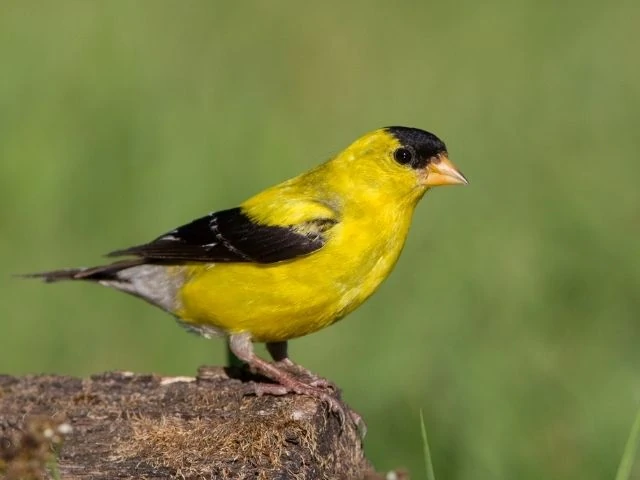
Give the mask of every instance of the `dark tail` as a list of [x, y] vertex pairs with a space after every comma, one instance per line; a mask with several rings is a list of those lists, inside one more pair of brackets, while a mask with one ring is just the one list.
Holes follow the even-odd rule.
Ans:
[[48, 283], [66, 280], [87, 280], [98, 281], [119, 280], [117, 274], [121, 271], [133, 267], [141, 265], [145, 263], [144, 259], [133, 259], [131, 260], [124, 260], [107, 265], [85, 268], [71, 268], [38, 273], [23, 274], [18, 276], [25, 278], [38, 278]]

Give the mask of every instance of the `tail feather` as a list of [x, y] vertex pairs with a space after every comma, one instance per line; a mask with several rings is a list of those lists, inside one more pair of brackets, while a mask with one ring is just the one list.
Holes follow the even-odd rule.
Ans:
[[84, 268], [75, 268], [63, 269], [45, 272], [24, 274], [19, 276], [26, 278], [38, 278], [47, 283], [55, 282], [65, 280], [81, 280], [104, 281], [111, 281], [120, 280], [117, 272], [133, 267], [144, 264], [144, 259], [133, 259], [116, 262], [111, 264], [94, 267]]
[[38, 278], [48, 283], [66, 280], [87, 280], [128, 293], [143, 299], [173, 314], [179, 303], [178, 292], [184, 282], [182, 274], [170, 273], [170, 265], [159, 263], [152, 263], [147, 260], [141, 258], [125, 260], [97, 267], [64, 269], [45, 272], [20, 275], [29, 278]]

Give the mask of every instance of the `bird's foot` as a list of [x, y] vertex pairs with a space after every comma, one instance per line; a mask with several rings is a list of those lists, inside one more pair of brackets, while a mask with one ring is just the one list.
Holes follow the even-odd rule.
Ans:
[[296, 379], [291, 378], [284, 381], [287, 384], [253, 383], [253, 393], [258, 396], [267, 395], [275, 395], [279, 396], [294, 393], [300, 395], [306, 395], [318, 399], [329, 407], [330, 412], [336, 414], [342, 426], [345, 426], [347, 417], [354, 422], [362, 438], [366, 432], [366, 426], [362, 418], [359, 414], [352, 410], [334, 393], [328, 392], [326, 388], [320, 387], [310, 384], [306, 384]]
[[288, 358], [274, 363], [279, 367], [283, 368], [295, 375], [308, 381], [301, 383], [323, 390], [328, 390], [339, 395], [340, 395], [340, 391], [336, 385], [336, 384], [327, 379], [315, 374], [301, 365], [295, 363]]
[[288, 393], [311, 396], [328, 405], [330, 411], [338, 416], [341, 426], [345, 429], [347, 417], [354, 423], [362, 439], [366, 430], [361, 416], [351, 410], [340, 398], [340, 390], [329, 381], [316, 376], [307, 370], [293, 363], [286, 354], [286, 342], [277, 342], [267, 343], [267, 348], [276, 363], [270, 363], [254, 354], [251, 335], [247, 332], [230, 335], [229, 343], [230, 349], [238, 358], [246, 363], [251, 370], [273, 381], [274, 383], [252, 383], [252, 388], [250, 392], [256, 395], [284, 395]]

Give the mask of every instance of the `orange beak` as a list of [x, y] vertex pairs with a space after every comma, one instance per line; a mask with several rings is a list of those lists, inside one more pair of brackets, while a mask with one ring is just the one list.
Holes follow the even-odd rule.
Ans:
[[424, 181], [424, 185], [431, 187], [447, 185], [455, 185], [459, 184], [466, 185], [468, 182], [464, 175], [456, 168], [446, 155], [442, 154], [428, 163], [426, 170], [427, 175]]

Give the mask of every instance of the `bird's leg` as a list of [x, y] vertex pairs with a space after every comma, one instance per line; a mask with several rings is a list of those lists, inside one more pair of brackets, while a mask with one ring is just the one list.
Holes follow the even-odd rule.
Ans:
[[289, 370], [293, 369], [299, 372], [304, 376], [310, 379], [309, 385], [320, 388], [329, 389], [336, 391], [338, 390], [335, 384], [326, 379], [319, 376], [302, 366], [293, 362], [288, 356], [287, 347], [288, 349], [287, 341], [282, 341], [280, 342], [270, 342], [266, 343], [267, 350], [276, 364], [287, 367]]
[[266, 343], [266, 347], [269, 353], [275, 362], [281, 364], [288, 366], [292, 366], [294, 363], [289, 359], [288, 354], [288, 345], [287, 341], [283, 341], [279, 342], [270, 342]]
[[269, 394], [274, 395], [284, 395], [290, 392], [303, 395], [308, 395], [327, 403], [331, 411], [337, 413], [343, 425], [347, 415], [352, 418], [352, 414], [346, 406], [335, 396], [322, 389], [302, 382], [277, 366], [258, 357], [254, 352], [250, 334], [246, 333], [232, 334], [229, 341], [230, 349], [238, 358], [246, 363], [256, 372], [276, 382], [278, 385], [266, 384], [255, 384], [255, 395]]
[[[302, 366], [292, 361], [288, 355], [288, 344], [286, 340], [280, 342], [270, 342], [266, 343], [267, 350], [276, 364], [295, 369], [311, 380], [310, 386], [322, 389], [328, 389], [334, 392], [339, 392], [338, 387], [327, 379], [318, 376]], [[349, 409], [349, 414], [357, 426], [363, 439], [366, 433], [366, 426], [361, 416], [353, 410]]]

